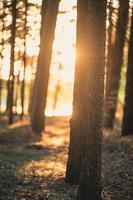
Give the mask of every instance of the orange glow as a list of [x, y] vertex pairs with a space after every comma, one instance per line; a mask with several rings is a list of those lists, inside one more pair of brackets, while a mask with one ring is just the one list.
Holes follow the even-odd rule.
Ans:
[[[49, 86], [49, 90], [47, 104], [46, 115], [51, 116], [66, 116], [71, 115], [72, 111], [72, 101], [73, 91], [74, 73], [74, 69], [76, 53], [75, 45], [76, 41], [76, 14], [77, 16], [76, 7], [76, 0], [69, 1], [69, 2], [65, 0], [62, 0], [60, 4], [55, 33], [55, 39], [53, 45], [53, 54], [51, 64], [50, 75]], [[54, 110], [52, 108], [52, 99], [50, 93], [54, 93], [56, 84], [57, 84], [58, 80], [60, 80], [62, 84], [61, 89], [58, 96], [58, 101], [56, 106]], [[63, 69], [59, 70], [59, 69], [59, 65], [61, 65]], [[62, 14], [62, 11], [64, 11], [67, 13]], [[68, 94], [67, 96], [65, 95]]]
[[[51, 63], [50, 74], [50, 78], [49, 82], [47, 107], [46, 111], [46, 115], [50, 116], [55, 115], [59, 116], [62, 115], [71, 115], [72, 111], [72, 106], [73, 86], [74, 76], [75, 54], [76, 32], [76, 14], [77, 16], [76, 7], [76, 0], [66, 1], [68, 0], [61, 0], [59, 7], [59, 15], [58, 13], [56, 28], [55, 33], [55, 37], [53, 45], [53, 51]], [[30, 27], [28, 32], [26, 36], [26, 50], [27, 60], [32, 59], [38, 56], [39, 51], [40, 39], [40, 29], [41, 21], [40, 10], [35, 7], [37, 6], [33, 6], [28, 10], [27, 21], [27, 26]], [[19, 73], [20, 80], [23, 80], [24, 69], [23, 68], [23, 61], [19, 59], [19, 54], [23, 54], [24, 50], [24, 41], [18, 37], [16, 37], [15, 46], [15, 60], [16, 58], [15, 64], [14, 73], [16, 77]], [[10, 62], [10, 43], [4, 45], [4, 49], [2, 51], [3, 56], [3, 60], [0, 61], [1, 65], [1, 74], [3, 79], [8, 80], [9, 76]], [[33, 63], [36, 68], [36, 60], [31, 63], [28, 60], [25, 75], [25, 79], [29, 82], [33, 77]], [[59, 92], [59, 97], [57, 101], [55, 109], [52, 108], [52, 104], [54, 92], [58, 81], [62, 82], [61, 83], [61, 89]], [[8, 15], [5, 21], [7, 25], [11, 24], [12, 19], [10, 14]], [[41, 0], [30, 0], [29, 4], [30, 3], [37, 4], [41, 7]], [[3, 37], [5, 40], [9, 37], [10, 33], [3, 31]], [[18, 105], [16, 109], [18, 113], [21, 113], [21, 106]], [[62, 67], [61, 71], [59, 68], [60, 64]], [[70, 93], [67, 96], [66, 93]]]

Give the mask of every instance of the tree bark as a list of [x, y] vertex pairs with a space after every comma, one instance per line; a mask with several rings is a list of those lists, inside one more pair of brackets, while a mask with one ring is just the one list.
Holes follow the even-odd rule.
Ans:
[[111, 49], [112, 50], [111, 54], [110, 65], [111, 69], [110, 70], [110, 76], [108, 85], [108, 91], [105, 103], [105, 114], [104, 123], [105, 127], [112, 128], [113, 128], [115, 119], [115, 115], [116, 111], [117, 103], [119, 88], [120, 79], [122, 63], [123, 63], [123, 52], [126, 35], [127, 26], [128, 18], [129, 0], [125, 1], [121, 0], [119, 0], [119, 5], [118, 18], [116, 30], [115, 41]]
[[[105, 53], [105, 44], [106, 10], [106, 0], [87, 0], [83, 2], [83, 0], [78, 0], [78, 6], [82, 6], [83, 3], [87, 3], [86, 6], [87, 6], [86, 25], [82, 31], [87, 32], [86, 42], [88, 46], [88, 51], [85, 53], [86, 49], [81, 49], [86, 55], [88, 59], [86, 63], [86, 60], [84, 60], [87, 66], [87, 71], [86, 75], [87, 83], [85, 89], [86, 94], [84, 99], [85, 103], [85, 118], [82, 131], [84, 139], [83, 140], [83, 148], [82, 165], [77, 200], [101, 200], [101, 158], [102, 136], [102, 126], [103, 110], [104, 88], [104, 71], [105, 59], [104, 61]], [[80, 41], [80, 37], [76, 39]]]
[[124, 136], [128, 135], [132, 135], [133, 133], [133, 11], [132, 13], [132, 22], [131, 27], [130, 40], [129, 45], [128, 60], [128, 64], [126, 80], [125, 98], [124, 109], [123, 121], [122, 126], [122, 135]]
[[52, 51], [52, 46], [54, 37], [54, 33], [56, 24], [56, 20], [58, 12], [59, 0], [49, 0], [45, 5], [45, 1], [43, 0], [42, 9], [42, 19], [41, 36], [41, 40], [40, 51], [38, 60], [37, 69], [34, 86], [32, 103], [31, 110], [31, 123], [33, 131], [37, 133], [41, 133], [44, 129], [45, 123], [45, 118], [44, 113], [46, 105], [47, 92], [48, 86], [49, 70], [50, 66]]
[[[78, 0], [77, 11], [77, 50], [78, 54], [77, 55], [75, 75], [74, 93], [73, 108], [73, 115], [71, 121], [70, 141], [69, 150], [69, 155], [68, 159], [66, 177], [66, 181], [70, 183], [78, 183], [80, 176], [80, 182], [77, 199], [91, 200], [100, 199], [101, 187], [100, 179], [101, 153], [102, 130], [101, 127], [102, 120], [103, 102], [104, 69], [105, 37], [106, 11], [106, 1], [100, 1]], [[82, 171], [80, 170], [82, 165]]]

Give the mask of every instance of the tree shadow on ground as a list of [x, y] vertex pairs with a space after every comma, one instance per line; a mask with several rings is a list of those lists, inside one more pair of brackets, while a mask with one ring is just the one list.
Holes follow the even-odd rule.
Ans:
[[25, 145], [31, 142], [35, 142], [37, 138], [35, 136], [32, 132], [30, 127], [28, 126], [30, 125], [24, 125], [14, 128], [8, 128], [2, 132], [0, 134], [0, 145], [6, 146], [9, 147], [15, 147], [20, 145], [24, 145], [25, 143]]
[[[49, 132], [45, 132], [44, 136], [44, 140], [38, 142], [35, 137], [29, 125], [29, 122], [25, 121], [22, 123], [18, 122], [12, 126], [5, 126], [0, 133], [0, 195], [1, 200], [17, 199], [19, 200], [24, 198], [26, 199], [43, 199], [43, 196], [51, 196], [50, 198], [54, 199], [53, 196], [55, 190], [49, 195], [49, 191], [48, 186], [51, 183], [57, 186], [59, 182], [60, 187], [60, 182], [59, 178], [63, 180], [64, 176], [66, 161], [66, 151], [67, 153], [66, 145], [66, 141], [63, 142], [62, 137], [68, 136], [68, 132], [63, 128], [65, 132], [59, 130], [59, 125], [62, 121], [55, 122], [55, 119], [53, 119], [53, 123], [50, 122]], [[65, 191], [65, 182], [62, 187]], [[63, 191], [63, 193], [55, 196], [65, 195]], [[63, 127], [68, 126], [64, 124]]]
[[[19, 122], [12, 126], [5, 129], [5, 131], [0, 133], [0, 200], [47, 200], [72, 200], [76, 199], [76, 195], [77, 187], [66, 184], [64, 180], [67, 157], [68, 142], [69, 134], [69, 125], [68, 118], [57, 118], [51, 118], [47, 120], [47, 128], [42, 141], [38, 142], [34, 142], [32, 132], [29, 126], [29, 122], [27, 121], [20, 123]], [[133, 192], [132, 188], [133, 178], [133, 172], [132, 168], [133, 164], [133, 137], [120, 137], [117, 131], [112, 132], [107, 130], [105, 130], [104, 136], [102, 173], [103, 191], [102, 195], [104, 200], [132, 200]]]

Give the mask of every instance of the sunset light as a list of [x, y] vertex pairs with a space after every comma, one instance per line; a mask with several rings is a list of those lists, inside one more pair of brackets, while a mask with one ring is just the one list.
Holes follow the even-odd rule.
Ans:
[[133, 200], [133, 172], [132, 167], [133, 153], [133, 0], [0, 0], [0, 200], [128, 200]]
[[[47, 103], [46, 114], [51, 116], [54, 115], [70, 115], [72, 112], [72, 102], [73, 88], [74, 74], [75, 56], [76, 52], [75, 48], [76, 36], [76, 17], [77, 13], [76, 8], [76, 0], [71, 1], [61, 0], [59, 7], [59, 12], [56, 24], [55, 37], [53, 45], [53, 51], [50, 72], [49, 86]], [[27, 27], [29, 27], [29, 31], [26, 37], [26, 46], [27, 62], [27, 66], [25, 70], [25, 78], [29, 83], [34, 76], [34, 67], [37, 62], [37, 57], [39, 52], [40, 38], [40, 23], [41, 21], [40, 10], [35, 8], [36, 7], [31, 7], [31, 9], [27, 11], [29, 15], [27, 17]], [[3, 60], [1, 62], [1, 66], [2, 66], [1, 70], [2, 78], [8, 80], [9, 75], [10, 57], [10, 45], [5, 45], [4, 49], [2, 52], [3, 56]], [[24, 51], [24, 47], [23, 42], [20, 38], [16, 38], [15, 50], [16, 58], [22, 55]], [[15, 62], [14, 74], [20, 77], [20, 80], [23, 80], [23, 64], [22, 60], [16, 61]], [[56, 85], [59, 80], [62, 85], [59, 92], [58, 91], [58, 96], [56, 106], [53, 111], [50, 105], [52, 105], [52, 95], [56, 89]], [[30, 0], [31, 3], [38, 5], [41, 9], [41, 0], [37, 1], [33, 0]], [[21, 113], [21, 107], [18, 103], [17, 108], [16, 107], [17, 112]], [[5, 18], [7, 18], [9, 24], [11, 23], [11, 19], [10, 15]], [[7, 33], [5, 31], [3, 37], [7, 37]], [[29, 111], [25, 108], [25, 114]], [[66, 94], [69, 90], [69, 95], [66, 96]], [[31, 62], [30, 64], [30, 60], [34, 60]], [[19, 8], [21, 5], [19, 3]], [[10, 35], [10, 31], [8, 34]]]
[[[54, 94], [55, 87], [58, 81], [60, 80], [62, 85], [59, 92], [58, 97], [57, 104], [53, 111], [50, 105], [52, 105], [52, 100], [50, 95], [48, 95], [47, 106], [46, 111], [46, 115], [64, 116], [69, 115], [72, 113], [72, 104], [73, 88], [74, 74], [75, 56], [76, 52], [75, 48], [76, 38], [76, 14], [77, 16], [76, 7], [76, 0], [70, 1], [70, 2], [63, 0], [60, 4], [59, 9], [59, 13], [57, 19], [57, 24], [55, 32], [55, 39], [53, 45], [53, 54], [51, 64], [50, 74], [49, 89], [49, 94], [53, 92]], [[59, 69], [60, 67], [61, 65], [61, 69]]]

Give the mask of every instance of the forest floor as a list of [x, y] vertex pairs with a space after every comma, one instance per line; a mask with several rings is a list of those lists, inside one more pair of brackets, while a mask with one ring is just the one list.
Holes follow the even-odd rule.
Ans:
[[[1, 119], [2, 122], [0, 126], [0, 200], [70, 200], [74, 200], [76, 197], [77, 186], [71, 186], [65, 183], [64, 179], [66, 166], [68, 146], [69, 136], [69, 119], [66, 117], [47, 118], [47, 124], [46, 131], [43, 136], [43, 140], [36, 143], [36, 139], [31, 130], [28, 121], [18, 122], [9, 127], [5, 122], [4, 118]], [[107, 130], [104, 131], [103, 160], [102, 173], [103, 187], [103, 191], [102, 195], [104, 200], [132, 200], [133, 198], [133, 137], [120, 137], [118, 128], [115, 131], [111, 132]]]

